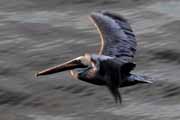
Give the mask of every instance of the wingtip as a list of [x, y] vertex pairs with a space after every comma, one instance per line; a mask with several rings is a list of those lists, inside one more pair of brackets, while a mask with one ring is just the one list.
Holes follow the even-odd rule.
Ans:
[[99, 11], [95, 11], [97, 12], [92, 12], [90, 15], [90, 17], [94, 18], [95, 17], [101, 14], [101, 12]]
[[108, 12], [107, 10], [99, 10], [94, 12], [93, 12], [89, 15], [91, 16], [104, 15], [105, 13], [109, 13]]
[[92, 12], [90, 16], [93, 18], [94, 18], [100, 15], [107, 16], [113, 19], [118, 19], [125, 22], [129, 22], [128, 21], [127, 19], [123, 17], [123, 15], [118, 14], [118, 13], [107, 10], [101, 10], [93, 12]]

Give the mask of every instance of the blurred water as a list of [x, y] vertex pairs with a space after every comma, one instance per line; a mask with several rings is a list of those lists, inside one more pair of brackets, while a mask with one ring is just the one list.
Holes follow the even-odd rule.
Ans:
[[[180, 68], [180, 47], [179, 35], [180, 27], [180, 1], [176, 0], [151, 0], [147, 1], [143, 0], [129, 0], [125, 1], [111, 0], [72, 0], [45, 0], [0, 0], [0, 67], [0, 120], [92, 120], [174, 120], [180, 120], [179, 112], [180, 108], [179, 104], [180, 96], [180, 82], [179, 78]], [[99, 36], [94, 27], [88, 18], [89, 13], [99, 10], [109, 10], [123, 15], [129, 20], [137, 36], [138, 44], [138, 49], [135, 61], [137, 65], [135, 72], [150, 76], [154, 79], [154, 84], [150, 85], [139, 85], [127, 88], [120, 89], [123, 96], [123, 102], [121, 105], [115, 104], [113, 98], [104, 87], [100, 87], [79, 81], [74, 80], [68, 76], [68, 73], [61, 73], [36, 79], [33, 75], [38, 71], [43, 69], [63, 62], [77, 56], [87, 53], [95, 53], [98, 49], [98, 44]]]

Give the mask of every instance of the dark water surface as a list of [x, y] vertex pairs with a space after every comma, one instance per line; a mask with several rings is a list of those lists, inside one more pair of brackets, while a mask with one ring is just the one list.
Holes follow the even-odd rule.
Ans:
[[[180, 1], [178, 0], [120, 0], [98, 0], [41, 0], [1, 0], [0, 3], [0, 90], [0, 120], [91, 120], [180, 120], [180, 38]], [[138, 51], [135, 60], [137, 64], [137, 69], [133, 72], [151, 76], [154, 80], [154, 84], [150, 85], [139, 85], [127, 88], [121, 89], [124, 102], [120, 105], [115, 103], [108, 91], [103, 87], [94, 86], [90, 84], [74, 80], [68, 76], [68, 73], [61, 73], [45, 77], [35, 78], [34, 74], [38, 71], [43, 69], [60, 63], [88, 52], [93, 53], [97, 51], [99, 37], [95, 28], [88, 18], [89, 13], [99, 10], [109, 10], [124, 15], [131, 23], [138, 40]]]

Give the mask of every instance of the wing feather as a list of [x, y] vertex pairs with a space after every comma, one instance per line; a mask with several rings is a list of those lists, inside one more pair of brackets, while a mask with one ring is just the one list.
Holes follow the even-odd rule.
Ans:
[[92, 13], [90, 17], [96, 27], [98, 32], [99, 32], [101, 40], [101, 45], [100, 49], [99, 54], [107, 55], [108, 56], [120, 58], [129, 61], [133, 58], [136, 51], [136, 47], [137, 45], [135, 35], [130, 25], [126, 19], [119, 15], [113, 13], [107, 12], [95, 12], [97, 13]]

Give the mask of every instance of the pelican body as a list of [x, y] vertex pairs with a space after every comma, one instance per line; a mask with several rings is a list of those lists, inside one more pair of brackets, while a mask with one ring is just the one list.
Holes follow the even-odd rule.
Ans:
[[136, 49], [137, 44], [135, 36], [131, 27], [127, 20], [123, 17], [114, 13], [109, 12], [105, 11], [106, 12], [97, 12], [90, 14], [90, 18], [94, 24], [98, 31], [101, 39], [101, 44], [100, 48], [99, 53], [93, 54], [86, 54], [59, 65], [44, 70], [37, 73], [36, 75], [39, 76], [53, 74], [59, 72], [66, 71], [70, 71], [71, 75], [75, 78], [89, 83], [101, 86], [106, 86], [109, 90], [113, 96], [116, 102], [120, 102], [121, 104], [122, 99], [118, 88], [130, 86], [140, 83], [151, 83], [151, 81], [146, 80], [147, 76], [135, 75], [130, 72], [135, 68], [136, 64], [132, 62]]

